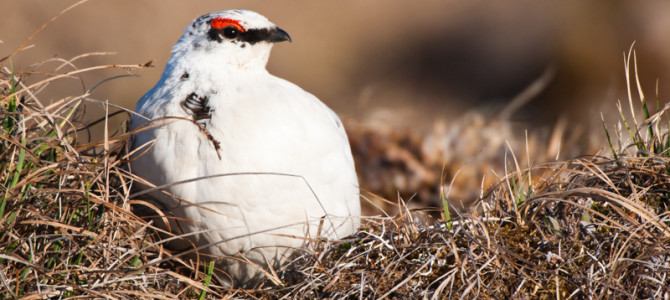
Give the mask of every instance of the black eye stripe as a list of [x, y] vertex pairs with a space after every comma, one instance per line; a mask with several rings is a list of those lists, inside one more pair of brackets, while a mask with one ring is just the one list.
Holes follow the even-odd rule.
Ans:
[[207, 36], [210, 41], [215, 41], [220, 43], [223, 41], [222, 36], [223, 36], [221, 31], [218, 29], [212, 28], [207, 32]]
[[232, 26], [227, 26], [222, 29], [223, 35], [227, 38], [232, 39], [236, 38], [239, 33], [239, 31], [236, 27]]
[[[218, 42], [222, 42], [224, 37], [228, 39], [233, 39], [244, 42], [247, 42], [251, 44], [254, 44], [267, 39], [271, 35], [276, 32], [275, 30], [263, 29], [253, 29], [245, 31], [240, 31], [236, 30], [233, 26], [228, 26], [220, 29], [210, 28], [207, 34], [209, 40]], [[227, 34], [226, 31], [231, 29], [235, 29], [236, 33], [235, 35]]]

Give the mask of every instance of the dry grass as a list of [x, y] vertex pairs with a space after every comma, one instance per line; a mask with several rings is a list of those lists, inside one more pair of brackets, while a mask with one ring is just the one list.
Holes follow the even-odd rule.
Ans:
[[543, 166], [557, 172], [533, 185], [532, 189], [514, 189], [519, 179], [518, 174], [511, 174], [480, 203], [481, 213], [474, 209], [462, 213], [450, 223], [424, 224], [409, 212], [393, 218], [370, 219], [368, 227], [346, 242], [335, 245], [322, 252], [308, 255], [287, 270], [283, 279], [290, 288], [284, 295], [303, 298], [326, 297], [405, 298], [408, 294], [412, 298], [487, 298], [502, 299], [511, 297], [528, 298], [658, 298], [667, 297], [670, 271], [670, 230], [668, 223], [670, 181], [668, 157], [630, 158], [618, 162], [605, 158], [582, 159]]
[[[448, 194], [452, 204], [467, 207], [509, 171], [508, 161], [514, 161], [512, 168], [529, 168], [539, 163], [569, 159], [576, 156], [601, 151], [606, 142], [597, 121], [592, 124], [574, 124], [570, 126], [567, 119], [561, 117], [552, 128], [535, 126], [531, 124], [511, 121], [511, 115], [526, 103], [536, 98], [553, 80], [554, 68], [549, 68], [503, 109], [485, 112], [478, 110], [470, 111], [457, 118], [435, 121], [432, 130], [424, 132], [409, 128], [399, 129], [389, 125], [367, 120], [345, 120], [362, 187], [375, 193], [378, 197], [372, 199], [373, 205], [364, 205], [364, 210], [370, 214], [379, 214], [379, 208], [389, 211], [397, 211], [394, 205], [380, 199], [405, 198], [409, 207], [442, 207], [442, 194]], [[587, 128], [596, 127], [595, 131]]]
[[[540, 153], [557, 156], [552, 140], [563, 135], [560, 125], [546, 139], [521, 137], [509, 143], [493, 139], [498, 131], [482, 136], [483, 128], [505, 128], [494, 121], [485, 122], [472, 115], [451, 131], [436, 130], [429, 138], [405, 132], [406, 142], [381, 144], [378, 157], [373, 150], [358, 156], [360, 173], [382, 183], [371, 192], [386, 193], [392, 183], [410, 182], [373, 169], [375, 161], [396, 157], [404, 169], [431, 179], [418, 184], [417, 193], [427, 185], [431, 196], [452, 204], [451, 210], [442, 211], [439, 222], [401, 205], [397, 216], [370, 217], [360, 231], [345, 240], [316, 243], [305, 254], [277, 272], [277, 277], [254, 290], [233, 290], [216, 285], [201, 262], [187, 260], [165, 248], [156, 228], [133, 212], [136, 207], [151, 207], [150, 203], [131, 197], [132, 183], [138, 180], [126, 171], [128, 134], [109, 126], [108, 118], [81, 124], [83, 108], [92, 105], [115, 111], [110, 104], [90, 98], [92, 88], [84, 88], [81, 94], [47, 103], [38, 97], [42, 91], [62, 81], [76, 79], [94, 71], [116, 69], [124, 73], [143, 65], [77, 67], [77, 58], [39, 63], [25, 71], [13, 71], [9, 62], [21, 49], [0, 61], [0, 122], [0, 298], [88, 297], [105, 298], [200, 298], [204, 297], [315, 298], [579, 298], [670, 298], [670, 161], [666, 110], [650, 115], [643, 100], [644, 121], [621, 119], [620, 129], [606, 133], [622, 147], [611, 145], [612, 155], [563, 160], [525, 168], [519, 165]], [[444, 188], [452, 186], [442, 171], [463, 169], [457, 163], [470, 153], [462, 147], [456, 155], [448, 152], [455, 139], [466, 139], [465, 145], [494, 143], [490, 153], [469, 162], [478, 170], [502, 169], [501, 177], [474, 172], [465, 178], [478, 178], [462, 190], [482, 197], [465, 207], [447, 199]], [[349, 127], [354, 146], [389, 134]], [[102, 126], [102, 142], [89, 142], [83, 138], [92, 126]], [[537, 144], [518, 158], [510, 150], [529, 149], [532, 143]], [[481, 193], [484, 179], [491, 188]], [[472, 124], [483, 124], [474, 134]]]
[[[14, 72], [5, 67], [0, 74], [3, 109], [2, 113], [3, 125], [0, 148], [0, 179], [2, 191], [0, 206], [0, 278], [3, 288], [2, 297], [27, 297], [87, 295], [97, 297], [121, 298], [135, 296], [158, 296], [173, 297], [188, 291], [191, 285], [203, 290], [202, 284], [178, 273], [179, 264], [176, 260], [160, 263], [166, 252], [152, 234], [152, 226], [133, 214], [130, 207], [142, 204], [141, 200], [127, 198], [131, 188], [132, 177], [125, 169], [123, 151], [128, 135], [120, 134], [97, 143], [88, 143], [78, 139], [91, 124], [83, 125], [76, 121], [80, 116], [86, 103], [99, 102], [89, 97], [90, 90], [78, 96], [65, 98], [45, 106], [37, 99], [38, 92], [57, 77], [70, 78], [93, 70], [114, 68], [133, 69], [142, 66], [101, 66], [77, 70], [72, 61], [62, 61], [62, 66], [73, 67], [72, 71], [60, 73], [50, 72], [41, 80], [42, 71]], [[29, 80], [33, 78], [39, 78], [34, 84]], [[105, 132], [107, 123], [104, 118]]]
[[591, 132], [567, 129], [567, 122], [562, 120], [551, 129], [538, 127], [528, 132], [518, 124], [472, 111], [457, 119], [447, 123], [443, 121], [435, 122], [433, 130], [423, 133], [407, 129], [394, 129], [365, 124], [364, 121], [350, 120], [346, 122], [362, 187], [375, 193], [377, 197], [372, 199], [374, 205], [364, 205], [364, 210], [369, 214], [379, 214], [379, 207], [387, 211], [397, 211], [393, 204], [380, 199], [407, 199], [410, 208], [442, 206], [442, 194], [447, 193], [452, 202], [463, 208], [482, 195], [483, 191], [495, 185], [509, 169], [507, 162], [515, 158], [521, 168], [528, 168], [538, 163], [563, 160], [582, 153], [595, 153], [604, 146], [604, 136], [598, 131], [599, 139]]

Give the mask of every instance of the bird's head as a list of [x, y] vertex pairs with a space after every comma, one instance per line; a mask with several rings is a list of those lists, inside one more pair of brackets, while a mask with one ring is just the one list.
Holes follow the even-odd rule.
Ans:
[[173, 49], [173, 58], [186, 58], [190, 60], [207, 60], [202, 63], [221, 66], [223, 64], [236, 68], [245, 69], [264, 68], [268, 60], [271, 48], [275, 42], [292, 41], [287, 32], [279, 28], [262, 15], [248, 10], [227, 10], [211, 13], [197, 18], [186, 28], [184, 33]]

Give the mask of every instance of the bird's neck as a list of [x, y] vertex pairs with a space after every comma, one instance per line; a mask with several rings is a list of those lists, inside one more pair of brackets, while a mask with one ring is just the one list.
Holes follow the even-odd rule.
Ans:
[[193, 67], [203, 68], [200, 71], [227, 69], [234, 71], [254, 71], [265, 70], [269, 57], [272, 46], [271, 44], [265, 45], [259, 44], [243, 48], [235, 46], [229, 45], [225, 47], [215, 47], [209, 48], [205, 47], [193, 49], [192, 48], [187, 51], [174, 51], [172, 56], [170, 62], [179, 64], [180, 63], [189, 64]]
[[202, 81], [206, 82], [220, 80], [225, 80], [229, 83], [236, 81], [244, 81], [251, 77], [257, 79], [269, 74], [265, 67], [269, 56], [261, 57], [255, 60], [246, 60], [245, 63], [241, 63], [209, 53], [190, 53], [186, 54], [180, 53], [173, 53], [161, 77], [160, 82], [176, 84], [181, 84], [197, 78]]

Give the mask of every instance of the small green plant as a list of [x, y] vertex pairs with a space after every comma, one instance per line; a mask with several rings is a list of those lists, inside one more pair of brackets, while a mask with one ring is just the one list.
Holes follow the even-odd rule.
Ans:
[[[7, 102], [1, 107], [2, 111], [2, 117], [1, 121], [2, 125], [2, 130], [1, 135], [9, 137], [15, 137], [16, 130], [17, 106], [16, 87], [17, 83], [13, 68], [11, 68], [9, 93], [7, 97]], [[0, 170], [9, 170], [13, 167], [15, 169], [13, 176], [5, 176], [3, 184], [8, 190], [12, 188], [17, 184], [21, 171], [22, 171], [25, 157], [25, 139], [22, 139], [21, 143], [23, 147], [20, 149], [18, 161], [14, 167], [9, 160], [0, 160]], [[0, 219], [4, 214], [9, 195], [5, 192], [0, 201]], [[0, 153], [7, 152], [9, 147], [5, 145], [5, 140], [0, 145]]]
[[[619, 117], [625, 127], [629, 137], [636, 150], [636, 155], [644, 157], [655, 155], [660, 155], [666, 157], [670, 157], [670, 138], [668, 131], [670, 124], [667, 120], [664, 126], [663, 124], [664, 112], [670, 108], [667, 104], [661, 109], [658, 94], [658, 80], [657, 82], [656, 109], [658, 112], [652, 116], [650, 113], [647, 100], [641, 86], [638, 70], [636, 54], [633, 43], [628, 52], [624, 57], [624, 64], [626, 81], [626, 85], [631, 117], [633, 121], [631, 127], [619, 102], [617, 105]], [[632, 80], [634, 81], [641, 107], [642, 115], [645, 119], [641, 122], [637, 121], [635, 106], [633, 100], [633, 87], [631, 87]], [[618, 157], [617, 152], [612, 144], [609, 131], [606, 125], [604, 124], [606, 134], [612, 154], [618, 162]], [[646, 133], [646, 137], [642, 135]]]
[[[208, 267], [206, 265], [205, 273], [206, 275], [204, 283], [203, 283], [206, 288], [209, 288], [214, 268], [215, 262], [216, 261], [210, 261]], [[207, 292], [204, 288], [200, 294], [198, 299], [201, 300], [205, 299]]]
[[449, 203], [448, 199], [444, 193], [443, 192], [441, 196], [442, 206], [443, 204], [444, 221], [448, 229], [451, 230], [453, 229], [453, 223], [450, 216]]

